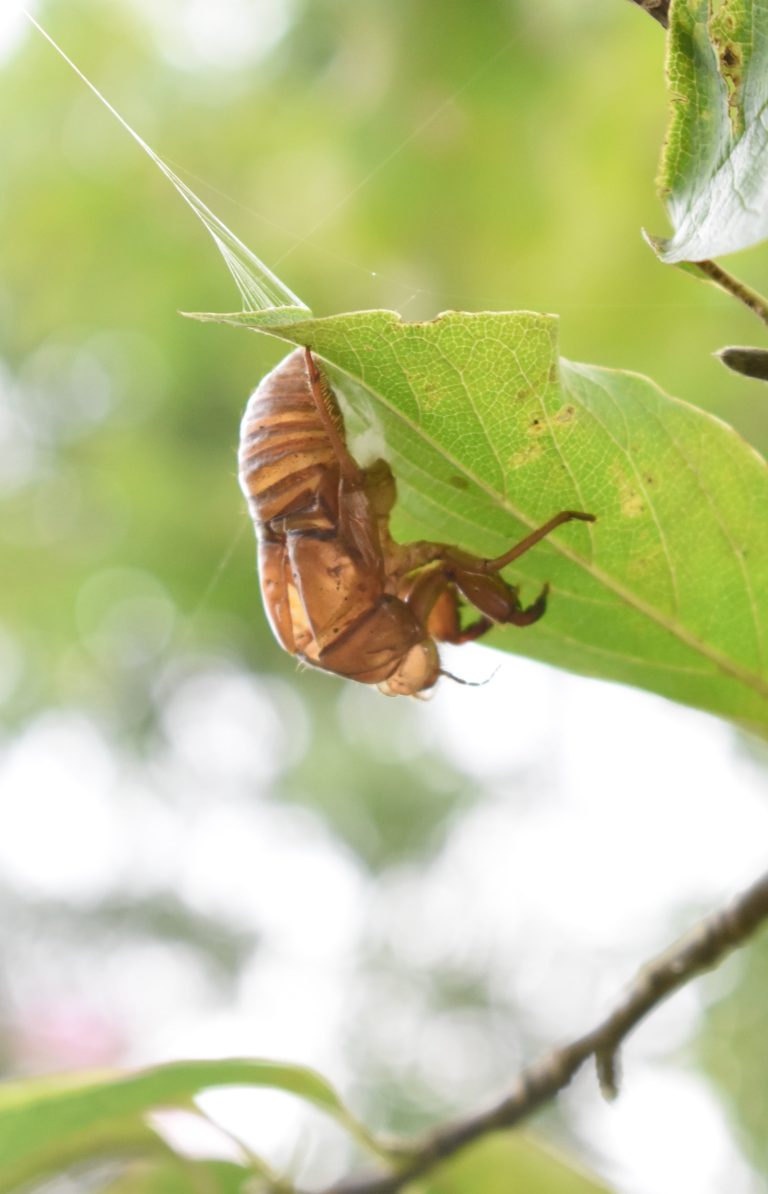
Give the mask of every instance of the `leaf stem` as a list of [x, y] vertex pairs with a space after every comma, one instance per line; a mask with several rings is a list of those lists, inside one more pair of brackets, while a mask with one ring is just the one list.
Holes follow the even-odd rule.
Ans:
[[756, 315], [764, 324], [768, 325], [768, 299], [756, 292], [733, 276], [712, 260], [707, 259], [693, 263], [708, 279], [742, 303]]

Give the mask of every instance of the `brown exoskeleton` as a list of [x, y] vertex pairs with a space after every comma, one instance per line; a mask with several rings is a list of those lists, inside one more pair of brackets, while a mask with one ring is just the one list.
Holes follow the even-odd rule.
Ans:
[[[445, 544], [426, 542], [398, 545], [389, 534], [389, 519], [396, 495], [394, 478], [385, 460], [362, 469], [348, 451], [342, 417], [334, 395], [309, 350], [297, 349], [264, 378], [249, 401], [242, 425], [239, 457], [241, 482], [257, 532], [262, 596], [273, 631], [283, 648], [311, 665], [362, 683], [375, 684], [385, 695], [416, 695], [432, 687], [442, 673], [436, 642], [464, 643], [478, 638], [497, 623], [529, 626], [545, 613], [548, 585], [526, 609], [520, 605], [517, 589], [502, 578], [499, 571], [565, 522], [575, 519], [593, 521], [594, 515], [573, 511], [562, 511], [496, 559], [484, 559]], [[460, 614], [462, 601], [475, 607], [481, 616], [462, 628]]]

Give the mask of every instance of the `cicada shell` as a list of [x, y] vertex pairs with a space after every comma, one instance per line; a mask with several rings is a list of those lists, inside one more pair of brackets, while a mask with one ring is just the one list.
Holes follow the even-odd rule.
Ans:
[[[376, 685], [387, 695], [416, 695], [433, 687], [441, 673], [438, 642], [462, 643], [478, 638], [496, 624], [531, 625], [546, 612], [547, 586], [527, 609], [521, 605], [517, 588], [504, 580], [499, 571], [559, 526], [573, 519], [592, 521], [594, 515], [563, 510], [499, 558], [486, 560], [445, 544], [429, 542], [397, 544], [389, 533], [389, 519], [397, 491], [389, 465], [382, 459], [363, 469], [348, 451], [343, 420], [336, 398], [309, 349], [294, 351], [262, 380], [249, 402], [241, 427], [239, 476], [257, 535], [259, 570], [264, 605], [275, 637], [285, 650], [313, 666], [358, 682]], [[461, 613], [464, 605], [475, 608], [479, 616], [463, 624]]]

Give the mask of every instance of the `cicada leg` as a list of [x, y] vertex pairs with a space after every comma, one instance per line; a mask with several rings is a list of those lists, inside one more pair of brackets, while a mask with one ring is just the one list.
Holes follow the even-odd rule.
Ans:
[[[485, 575], [447, 560], [427, 569], [410, 583], [403, 597], [430, 636], [439, 641], [460, 644], [476, 640], [497, 624], [531, 625], [542, 617], [545, 611], [549, 586], [545, 585], [536, 600], [527, 608], [521, 605], [516, 587], [509, 584], [499, 575]], [[460, 626], [460, 595], [480, 612], [481, 617], [464, 627]]]
[[[545, 585], [531, 606], [522, 607], [517, 587], [510, 584], [500, 575], [501, 569], [533, 547], [557, 527], [571, 520], [594, 521], [594, 515], [572, 511], [562, 511], [499, 557], [487, 559], [444, 545], [427, 543], [411, 544], [403, 549], [401, 570], [424, 569], [402, 587], [403, 597], [422, 620], [432, 636], [443, 641], [461, 643], [478, 638], [496, 624], [532, 625], [542, 617], [546, 609], [549, 586]], [[462, 629], [459, 617], [459, 594], [482, 614], [479, 619]]]
[[596, 521], [595, 515], [577, 511], [566, 510], [560, 512], [520, 541], [505, 553], [493, 559], [481, 559], [477, 557], [469, 557], [478, 566], [477, 570], [486, 573], [496, 573], [532, 548], [559, 526], [573, 520], [592, 522]]

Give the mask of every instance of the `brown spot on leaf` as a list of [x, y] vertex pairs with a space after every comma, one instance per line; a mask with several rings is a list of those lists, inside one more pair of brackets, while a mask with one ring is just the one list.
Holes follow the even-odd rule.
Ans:
[[541, 456], [543, 449], [540, 441], [535, 440], [511, 456], [508, 461], [508, 468], [511, 470], [517, 469], [533, 462]]
[[626, 475], [618, 463], [615, 463], [609, 467], [609, 474], [616, 487], [621, 513], [625, 518], [635, 519], [645, 515], [647, 507], [644, 496], [638, 489], [635, 478]]
[[576, 416], [576, 410], [574, 406], [569, 404], [560, 408], [554, 416], [554, 422], [561, 425], [566, 424], [573, 420]]
[[622, 497], [621, 508], [623, 515], [628, 518], [636, 518], [641, 516], [646, 511], [645, 503], [641, 494], [633, 490], [627, 490]]
[[449, 484], [458, 490], [465, 491], [469, 486], [469, 481], [464, 477], [460, 475], [452, 475], [449, 479]]
[[722, 8], [715, 16], [711, 28], [711, 40], [718, 57], [720, 74], [726, 88], [729, 120], [733, 134], [738, 137], [744, 133], [743, 88], [743, 62], [744, 52], [742, 44], [733, 37], [735, 30], [731, 9]]
[[443, 398], [444, 394], [439, 385], [427, 379], [423, 384], [423, 400], [426, 407], [430, 410], [437, 405]]

